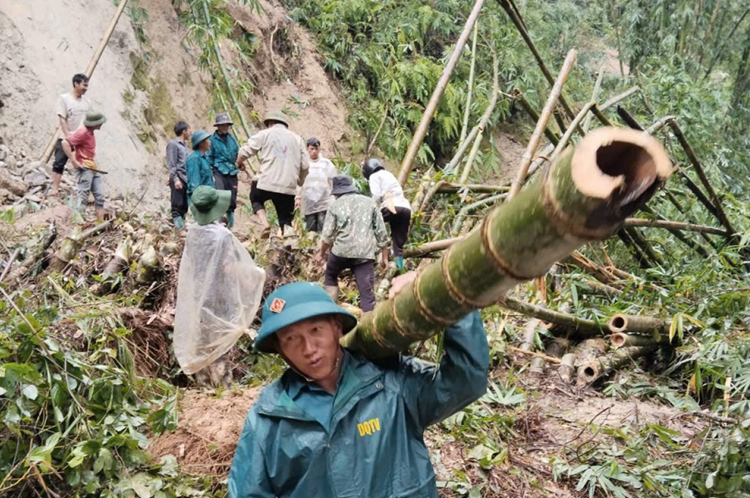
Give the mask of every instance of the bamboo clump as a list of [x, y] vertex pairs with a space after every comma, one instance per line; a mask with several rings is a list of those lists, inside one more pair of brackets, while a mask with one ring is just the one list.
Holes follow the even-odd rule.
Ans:
[[643, 133], [625, 129], [601, 128], [583, 138], [575, 149], [567, 148], [550, 166], [543, 175], [539, 175], [511, 201], [494, 208], [472, 232], [451, 246], [440, 260], [425, 267], [413, 282], [404, 288], [392, 299], [380, 302], [373, 311], [364, 314], [357, 328], [342, 339], [343, 344], [375, 358], [401, 352], [414, 342], [426, 339], [459, 320], [470, 311], [496, 304], [507, 291], [524, 281], [544, 275], [553, 263], [566, 257], [578, 247], [592, 240], [604, 240], [619, 229], [626, 218], [654, 194], [671, 173], [671, 167], [664, 148], [653, 138]]

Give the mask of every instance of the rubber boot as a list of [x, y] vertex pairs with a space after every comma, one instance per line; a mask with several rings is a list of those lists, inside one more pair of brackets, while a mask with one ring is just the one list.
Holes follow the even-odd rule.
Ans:
[[184, 221], [183, 217], [179, 216], [173, 218], [173, 222], [175, 227], [178, 231], [184, 230], [185, 226], [184, 225]]
[[325, 289], [334, 302], [338, 304], [339, 290], [338, 286], [325, 286]]
[[227, 215], [227, 228], [230, 229], [234, 226], [234, 213], [232, 212], [228, 212]]
[[404, 269], [404, 258], [402, 257], [396, 257], [395, 260], [396, 266], [399, 271], [405, 270]]

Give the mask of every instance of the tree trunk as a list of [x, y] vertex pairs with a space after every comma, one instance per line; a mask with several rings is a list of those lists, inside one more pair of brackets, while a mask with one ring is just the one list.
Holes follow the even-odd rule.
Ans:
[[512, 201], [495, 208], [485, 218], [479, 227], [453, 245], [439, 261], [429, 265], [407, 286], [392, 299], [380, 302], [374, 310], [363, 315], [357, 329], [344, 337], [341, 342], [348, 347], [362, 351], [372, 357], [382, 357], [402, 351], [414, 342], [426, 339], [459, 320], [471, 310], [493, 305], [517, 284], [545, 274], [553, 263], [565, 257], [578, 247], [592, 240], [603, 240], [619, 229], [625, 218], [651, 197], [672, 172], [665, 149], [654, 138], [642, 133], [625, 129], [601, 128], [583, 138], [576, 149], [568, 149]]

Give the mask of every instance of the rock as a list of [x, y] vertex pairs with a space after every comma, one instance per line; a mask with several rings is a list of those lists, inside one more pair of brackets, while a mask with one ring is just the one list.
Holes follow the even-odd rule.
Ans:
[[23, 180], [30, 188], [42, 186], [46, 184], [48, 180], [47, 176], [43, 173], [37, 170], [35, 170], [28, 173], [24, 176]]
[[7, 175], [0, 175], [0, 188], [4, 188], [6, 189], [15, 195], [21, 197], [25, 194], [28, 189], [24, 183], [14, 180]]
[[171, 242], [166, 242], [161, 245], [161, 250], [166, 254], [179, 254], [180, 252], [180, 247], [177, 243], [170, 241]]
[[7, 148], [4, 146], [0, 146], [0, 161], [4, 161], [6, 159], [7, 155]]
[[68, 224], [72, 215], [72, 211], [70, 207], [66, 205], [57, 205], [23, 217], [15, 223], [16, 228], [23, 231], [30, 227], [35, 227], [47, 225], [54, 221], [58, 226]]
[[17, 164], [17, 159], [13, 156], [8, 155], [5, 160], [7, 168], [12, 169], [16, 168]]
[[19, 197], [13, 194], [9, 191], [7, 189], [1, 188], [0, 189], [0, 204], [6, 204], [11, 203], [18, 199]]

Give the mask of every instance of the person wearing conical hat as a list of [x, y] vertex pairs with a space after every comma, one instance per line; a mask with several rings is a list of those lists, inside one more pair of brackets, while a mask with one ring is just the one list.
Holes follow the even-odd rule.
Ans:
[[193, 151], [188, 158], [186, 166], [187, 174], [187, 191], [188, 201], [191, 202], [191, 197], [193, 193], [198, 187], [203, 185], [215, 188], [214, 178], [210, 163], [207, 156], [211, 146], [210, 134], [203, 130], [196, 130], [191, 137], [191, 142]]
[[230, 132], [230, 127], [234, 124], [227, 113], [221, 113], [216, 116], [214, 125], [216, 132], [210, 136], [211, 146], [207, 157], [213, 170], [214, 180], [217, 190], [226, 190], [232, 192], [232, 200], [227, 212], [227, 228], [232, 228], [234, 224], [234, 212], [236, 208], [236, 203], [238, 187], [238, 177], [239, 169], [235, 166], [239, 149], [238, 141]]
[[281, 111], [271, 111], [264, 118], [265, 129], [255, 134], [240, 148], [237, 159], [237, 168], [244, 169], [244, 160], [256, 155], [260, 162], [260, 169], [257, 181], [252, 183], [250, 198], [254, 210], [264, 227], [262, 236], [267, 237], [270, 233], [270, 227], [265, 210], [266, 202], [271, 201], [276, 209], [282, 234], [285, 226], [291, 227], [294, 213], [297, 188], [303, 184], [309, 169], [309, 160], [305, 142], [300, 136], [288, 129], [289, 123], [286, 116]]
[[103, 221], [105, 217], [104, 205], [105, 201], [101, 176], [95, 161], [96, 143], [94, 132], [100, 129], [107, 119], [101, 112], [87, 112], [82, 126], [62, 140], [61, 144], [62, 148], [75, 170], [77, 185], [77, 210], [85, 211], [90, 193], [94, 195], [95, 201], [96, 216], [98, 221]]

